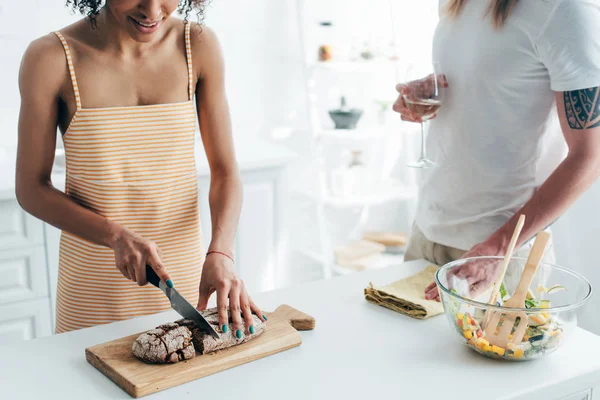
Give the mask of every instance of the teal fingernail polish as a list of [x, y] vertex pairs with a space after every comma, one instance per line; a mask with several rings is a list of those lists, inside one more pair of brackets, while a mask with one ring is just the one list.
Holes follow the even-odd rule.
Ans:
[[252, 334], [256, 333], [255, 332], [255, 330], [253, 326], [250, 326], [249, 328], [249, 332]]
[[269, 319], [264, 315], [263, 314], [263, 318], [265, 321]]
[[243, 335], [241, 330], [238, 329], [236, 333], [237, 338], [240, 339], [241, 339]]
[[228, 327], [227, 325], [223, 325], [222, 328], [222, 332], [225, 333], [228, 331]]
[[174, 286], [173, 281], [172, 283], [172, 279], [171, 281], [170, 279], [166, 281], [166, 283], [169, 288], [173, 288]]

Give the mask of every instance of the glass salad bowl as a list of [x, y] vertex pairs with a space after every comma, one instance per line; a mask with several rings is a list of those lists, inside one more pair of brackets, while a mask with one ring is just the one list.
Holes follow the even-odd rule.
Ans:
[[[498, 272], [504, 257], [476, 257], [462, 259], [446, 264], [437, 271], [435, 279], [447, 319], [460, 340], [472, 349], [485, 356], [496, 359], [522, 361], [535, 359], [551, 353], [563, 345], [577, 325], [577, 312], [591, 298], [592, 288], [588, 280], [574, 272], [558, 266], [544, 262], [540, 263], [528, 292], [523, 308], [512, 308], [502, 307], [503, 302], [513, 294], [519, 282], [521, 273], [526, 263], [526, 259], [513, 257], [510, 262], [495, 305], [488, 305], [493, 286], [473, 295], [468, 281], [460, 276], [465, 267], [488, 268]], [[490, 343], [493, 328], [497, 333], [508, 314], [504, 314], [495, 326], [484, 321], [485, 313], [496, 312], [505, 313], [522, 311], [527, 315], [527, 327], [521, 340], [513, 337], [522, 318], [515, 319], [507, 343], [502, 346]]]

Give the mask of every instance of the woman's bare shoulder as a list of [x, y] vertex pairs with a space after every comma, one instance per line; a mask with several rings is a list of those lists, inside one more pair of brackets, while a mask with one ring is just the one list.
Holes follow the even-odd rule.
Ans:
[[213, 29], [208, 26], [200, 24], [196, 22], [188, 22], [191, 24], [190, 31], [191, 42], [192, 46], [192, 50], [198, 50], [203, 47], [212, 46], [216, 44], [218, 45], [218, 39], [216, 34]]
[[224, 67], [223, 62], [223, 56], [220, 42], [214, 30], [207, 26], [196, 23], [192, 23], [190, 30], [192, 57], [194, 68], [200, 77], [212, 72], [219, 72], [220, 75]]
[[[43, 81], [49, 85], [59, 86], [63, 84], [68, 76], [68, 66], [64, 48], [58, 36], [53, 31], [31, 42], [24, 53], [21, 64], [20, 81], [27, 80], [36, 80]], [[58, 31], [66, 39], [70, 49], [72, 52], [74, 42], [82, 40], [85, 29], [84, 25], [87, 21], [81, 20]]]
[[37, 81], [62, 82], [63, 78], [68, 70], [64, 49], [59, 39], [53, 32], [34, 40], [29, 44], [22, 58], [20, 73], [20, 82], [36, 80]]
[[24, 54], [24, 57], [37, 58], [41, 57], [40, 61], [48, 61], [59, 57], [64, 58], [64, 51], [62, 46], [60, 40], [55, 33], [50, 33], [32, 41], [28, 46]]

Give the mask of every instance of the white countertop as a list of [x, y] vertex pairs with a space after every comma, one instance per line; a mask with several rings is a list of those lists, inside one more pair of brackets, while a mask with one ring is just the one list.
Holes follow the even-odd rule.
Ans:
[[[303, 343], [300, 347], [145, 397], [149, 399], [257, 399], [261, 400], [350, 399], [454, 399], [477, 398], [477, 393], [486, 394], [482, 399], [554, 400], [600, 384], [600, 338], [579, 328], [564, 346], [555, 353], [537, 361], [514, 363], [487, 359], [457, 342], [444, 315], [427, 320], [416, 320], [366, 302], [362, 292], [367, 283], [382, 284], [413, 274], [425, 266], [426, 262], [416, 261], [400, 266], [354, 274], [282, 290], [258, 294], [252, 297], [263, 309], [272, 310], [281, 304], [289, 304], [315, 317], [317, 322], [315, 331], [302, 332]], [[3, 399], [67, 398], [90, 399], [127, 399], [131, 397], [85, 361], [84, 348], [152, 328], [159, 324], [176, 319], [176, 314], [171, 311], [163, 313], [36, 340], [0, 346], [2, 369], [0, 376]]]
[[[238, 165], [242, 173], [249, 171], [282, 166], [287, 164], [297, 156], [294, 153], [286, 148], [265, 140], [255, 138], [246, 140], [236, 140], [235, 145]], [[16, 163], [15, 149], [6, 149], [0, 148], [0, 199], [15, 198], [15, 161]], [[208, 164], [204, 150], [199, 140], [197, 140], [196, 151], [196, 163], [198, 176], [208, 176], [210, 172]], [[52, 177], [56, 187], [61, 189], [64, 185], [64, 169], [55, 166]]]

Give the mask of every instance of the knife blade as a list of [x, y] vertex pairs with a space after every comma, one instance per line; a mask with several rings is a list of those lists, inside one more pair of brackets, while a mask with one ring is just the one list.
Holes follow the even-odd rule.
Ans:
[[147, 281], [163, 291], [169, 300], [172, 308], [180, 314], [183, 318], [191, 320], [201, 329], [217, 339], [220, 337], [219, 335], [213, 327], [196, 308], [191, 305], [175, 288], [170, 288], [165, 285], [156, 274], [154, 270], [148, 265], [146, 267]]

